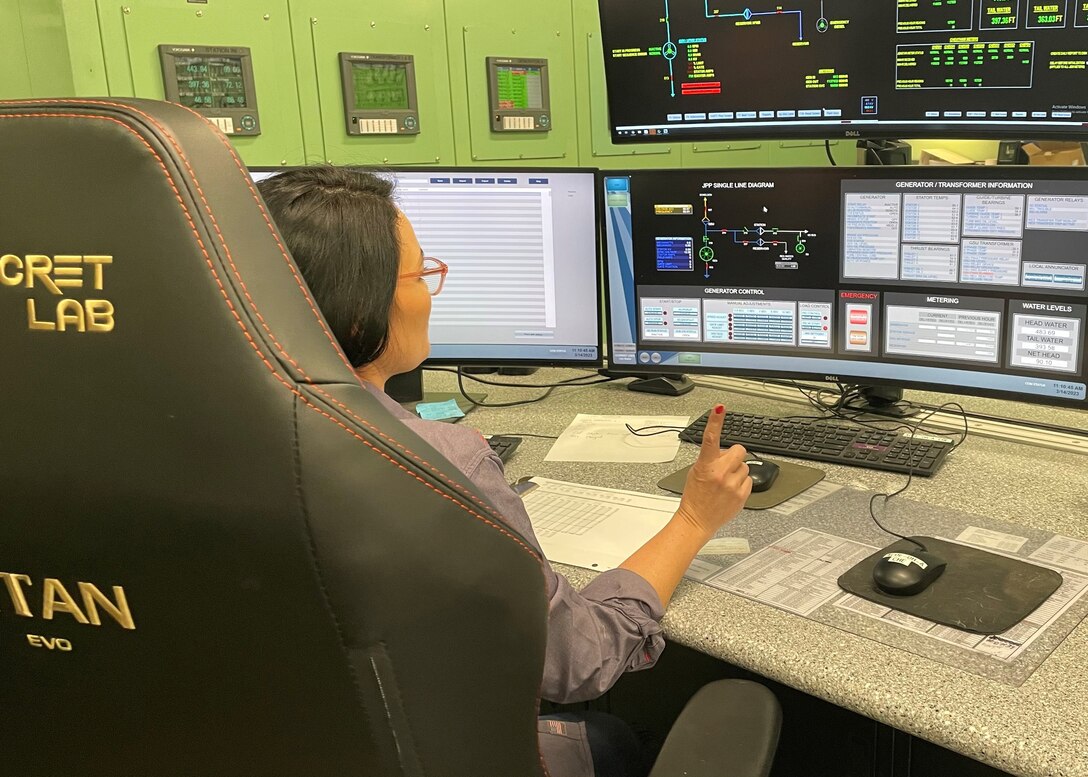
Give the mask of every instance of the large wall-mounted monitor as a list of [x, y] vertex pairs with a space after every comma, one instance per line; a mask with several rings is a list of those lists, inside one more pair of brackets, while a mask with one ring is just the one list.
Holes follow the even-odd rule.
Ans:
[[611, 130], [615, 142], [778, 137], [984, 137], [997, 138], [1088, 137], [1088, 102], [1084, 81], [1088, 60], [1088, 3], [1078, 0], [1031, 2], [1024, 0], [801, 0], [765, 3], [729, 0], [599, 0]]
[[[405, 168], [373, 170], [396, 181], [395, 201], [411, 221], [425, 254], [445, 261], [450, 269], [440, 294], [433, 298], [430, 322], [431, 351], [427, 364], [523, 366], [598, 366], [602, 365], [600, 271], [595, 170], [561, 169]], [[254, 169], [250, 173], [258, 181], [278, 171]]]
[[682, 372], [785, 377], [930, 389], [1088, 408], [1085, 332], [1088, 321], [1088, 180], [1081, 170], [1049, 167], [891, 168], [838, 168], [653, 171], [602, 173], [611, 369], [638, 372]]

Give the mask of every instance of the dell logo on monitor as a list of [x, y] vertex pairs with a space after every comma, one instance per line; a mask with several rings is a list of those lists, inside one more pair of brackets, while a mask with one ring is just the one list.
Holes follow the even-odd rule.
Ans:
[[828, 382], [840, 382], [840, 377], [833, 375], [825, 375], [824, 380]]

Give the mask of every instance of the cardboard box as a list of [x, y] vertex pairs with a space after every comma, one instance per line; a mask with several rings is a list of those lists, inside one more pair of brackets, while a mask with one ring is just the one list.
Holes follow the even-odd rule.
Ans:
[[969, 158], [948, 149], [936, 148], [930, 149], [922, 149], [919, 160], [919, 165], [939, 165], [943, 166], [958, 165], [974, 165], [975, 161]]
[[1076, 142], [1046, 141], [1037, 141], [1023, 144], [1022, 148], [1028, 159], [1029, 165], [1076, 166], [1082, 166], [1086, 164], [1083, 144]]

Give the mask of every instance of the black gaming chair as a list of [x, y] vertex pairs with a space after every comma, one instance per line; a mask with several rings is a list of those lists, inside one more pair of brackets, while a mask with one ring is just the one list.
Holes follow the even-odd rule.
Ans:
[[[547, 609], [537, 555], [448, 463], [380, 408], [356, 382], [294, 267], [229, 141], [189, 110], [157, 101], [102, 99], [0, 103], [0, 427], [4, 446], [0, 487], [0, 772], [18, 777], [204, 777], [545, 775], [535, 737]], [[778, 706], [754, 685], [727, 703], [705, 690], [699, 721], [718, 725], [731, 707], [755, 727], [755, 749], [727, 748], [754, 774], [766, 774], [777, 733]], [[708, 740], [693, 727], [678, 725], [658, 767], [672, 770], [689, 748], [682, 735]]]

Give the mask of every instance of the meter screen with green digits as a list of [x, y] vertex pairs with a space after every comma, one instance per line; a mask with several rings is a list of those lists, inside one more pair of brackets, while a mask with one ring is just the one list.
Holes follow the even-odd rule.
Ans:
[[352, 62], [352, 71], [356, 110], [410, 110], [407, 64], [387, 63]]
[[176, 77], [180, 104], [196, 109], [221, 108], [248, 108], [246, 90], [241, 58], [234, 56], [219, 56], [211, 55], [189, 56], [178, 55], [174, 57]]

